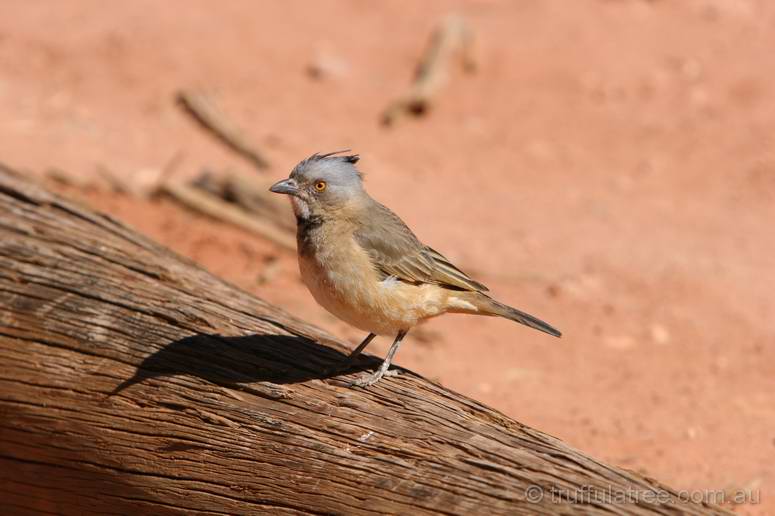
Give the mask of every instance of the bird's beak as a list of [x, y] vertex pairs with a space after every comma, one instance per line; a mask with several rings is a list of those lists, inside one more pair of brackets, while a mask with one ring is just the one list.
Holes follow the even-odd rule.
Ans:
[[291, 195], [295, 195], [299, 193], [298, 185], [294, 179], [288, 178], [289, 179], [282, 180], [272, 185], [269, 190], [274, 193]]

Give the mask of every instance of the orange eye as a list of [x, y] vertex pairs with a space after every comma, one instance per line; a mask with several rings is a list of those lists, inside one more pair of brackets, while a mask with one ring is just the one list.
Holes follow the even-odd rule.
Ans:
[[314, 186], [317, 191], [320, 192], [324, 191], [326, 189], [327, 185], [325, 181], [317, 181]]

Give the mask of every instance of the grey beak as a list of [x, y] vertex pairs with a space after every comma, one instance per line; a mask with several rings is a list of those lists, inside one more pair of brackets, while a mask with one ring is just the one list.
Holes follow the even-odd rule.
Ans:
[[280, 181], [271, 186], [269, 190], [274, 193], [291, 195], [295, 195], [299, 192], [297, 184], [295, 180], [291, 178]]

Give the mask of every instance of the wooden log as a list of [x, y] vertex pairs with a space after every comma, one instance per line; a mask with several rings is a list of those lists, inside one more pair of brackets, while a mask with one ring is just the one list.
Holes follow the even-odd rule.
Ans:
[[294, 317], [222, 281], [112, 219], [56, 196], [0, 167], [0, 514], [349, 514], [383, 513], [424, 514], [675, 514], [710, 514], [723, 512], [718, 507], [685, 501], [677, 492], [653, 480], [599, 462], [553, 438], [408, 371], [365, 390], [344, 386], [354, 373], [379, 363], [368, 356], [346, 378], [328, 378], [324, 371], [345, 357], [346, 346]]

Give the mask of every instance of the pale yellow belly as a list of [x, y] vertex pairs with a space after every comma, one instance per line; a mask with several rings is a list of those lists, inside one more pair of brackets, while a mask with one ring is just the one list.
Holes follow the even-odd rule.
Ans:
[[447, 294], [445, 290], [435, 285], [414, 285], [391, 278], [381, 281], [369, 262], [365, 252], [361, 256], [356, 249], [354, 252], [335, 252], [325, 256], [299, 256], [301, 277], [317, 302], [335, 316], [361, 330], [382, 335], [395, 335], [400, 330], [408, 330], [422, 320], [443, 313], [445, 309]]

